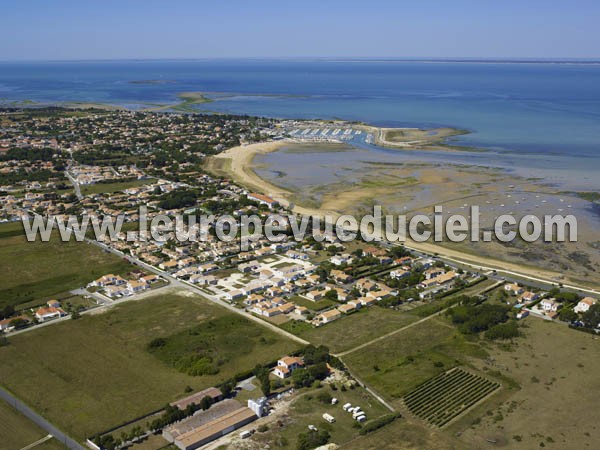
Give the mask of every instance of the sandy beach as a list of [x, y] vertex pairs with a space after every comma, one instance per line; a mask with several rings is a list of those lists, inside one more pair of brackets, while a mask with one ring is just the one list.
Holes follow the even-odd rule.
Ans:
[[[546, 280], [556, 283], [583, 283], [591, 287], [598, 286], [592, 280], [585, 282], [581, 276], [574, 277], [564, 271], [553, 270], [524, 263], [504, 260], [509, 257], [507, 252], [503, 252], [501, 247], [494, 247], [494, 250], [485, 255], [480, 253], [486, 244], [451, 246], [428, 242], [420, 243], [409, 240], [405, 244], [414, 249], [482, 267], [486, 270], [492, 268], [510, 272], [520, 273], [534, 278]], [[295, 143], [287, 141], [279, 141], [246, 145], [233, 148], [213, 157], [209, 162], [209, 170], [216, 174], [230, 178], [251, 190], [268, 195], [287, 207], [296, 197], [296, 193], [273, 184], [259, 177], [252, 168], [254, 156], [262, 154], [268, 154]], [[386, 190], [379, 185], [368, 189], [344, 190], [323, 194], [323, 202], [317, 207], [310, 207], [294, 203], [293, 212], [303, 215], [312, 215], [321, 217], [330, 216], [335, 220], [342, 214], [357, 214], [351, 209], [361, 198], [380, 195]], [[432, 168], [424, 170], [424, 179], [419, 182], [439, 183], [446, 193], [460, 188], [438, 170]], [[436, 196], [436, 200], [443, 194], [440, 190]], [[412, 185], [407, 185], [407, 190], [413, 190]], [[380, 233], [376, 230], [375, 235], [381, 237]], [[447, 188], [450, 183], [454, 188]], [[463, 174], [467, 179], [469, 174]], [[502, 259], [497, 259], [495, 255]]]
[[[259, 154], [264, 154], [276, 151], [291, 143], [287, 141], [272, 141], [261, 143], [251, 144], [234, 147], [214, 156], [209, 160], [208, 169], [220, 175], [231, 178], [248, 189], [267, 195], [286, 206], [290, 204], [290, 198], [293, 194], [292, 192], [277, 186], [259, 177], [252, 169], [252, 163], [255, 156]], [[325, 214], [320, 210], [294, 205], [294, 212], [307, 215], [318, 215]]]

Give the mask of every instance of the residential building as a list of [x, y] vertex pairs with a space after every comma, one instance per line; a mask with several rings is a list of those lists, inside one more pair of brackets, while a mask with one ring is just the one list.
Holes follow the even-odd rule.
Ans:
[[44, 321], [61, 317], [65, 316], [66, 312], [60, 308], [52, 307], [43, 307], [38, 309], [35, 313], [35, 317], [40, 321]]
[[324, 324], [326, 324], [334, 321], [340, 318], [341, 316], [341, 312], [337, 309], [334, 309], [327, 311], [320, 314], [316, 317], [317, 322]]
[[574, 309], [574, 312], [579, 313], [584, 313], [588, 311], [594, 304], [596, 304], [597, 300], [591, 297], [585, 297], [584, 299], [580, 300], [577, 304]]
[[286, 378], [291, 375], [294, 370], [304, 367], [304, 363], [301, 358], [295, 357], [286, 356], [278, 360], [277, 365], [274, 369], [272, 373], [276, 376], [280, 378]]

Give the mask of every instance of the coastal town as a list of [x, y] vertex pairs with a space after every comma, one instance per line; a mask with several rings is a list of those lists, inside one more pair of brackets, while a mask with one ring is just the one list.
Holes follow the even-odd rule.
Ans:
[[[208, 334], [192, 353], [175, 361], [165, 353], [174, 339], [184, 343], [185, 337], [157, 336], [147, 342], [147, 352], [174, 371], [198, 377], [211, 376], [211, 383], [198, 390], [186, 387], [186, 395], [169, 401], [167, 406], [107, 422], [97, 429], [86, 429], [84, 442], [92, 449], [161, 449], [170, 444], [183, 450], [193, 450], [213, 443], [234, 443], [236, 448], [287, 448], [281, 439], [297, 439], [297, 448], [308, 450], [341, 439], [344, 443], [406, 417], [437, 430], [462, 417], [495, 392], [506, 379], [479, 371], [474, 364], [434, 359], [427, 371], [433, 384], [440, 377], [461, 377], [473, 385], [452, 404], [433, 404], [431, 411], [424, 411], [412, 400], [424, 394], [417, 383], [394, 396], [371, 385], [381, 377], [380, 363], [368, 363], [368, 376], [351, 358], [382, 339], [424, 322], [457, 329], [458, 335], [492, 342], [518, 340], [526, 321], [548, 321], [585, 336], [596, 334], [600, 325], [598, 297], [554, 284], [544, 285], [448, 259], [384, 241], [343, 241], [326, 231], [298, 242], [289, 235], [275, 243], [263, 237], [252, 240], [243, 251], [238, 240], [224, 242], [216, 238], [217, 220], [196, 228], [202, 240], [182, 243], [175, 238], [175, 227], [161, 227], [162, 241], [139, 239], [139, 207], [147, 207], [149, 220], [159, 215], [188, 216], [196, 213], [242, 215], [292, 214], [287, 204], [206, 170], [206, 159], [226, 149], [248, 143], [304, 137], [308, 139], [373, 139], [353, 124], [326, 126], [317, 123], [231, 116], [114, 111], [43, 109], [4, 109], [0, 113], [0, 220], [10, 240], [24, 217], [66, 218], [70, 215], [98, 218], [124, 216], [126, 224], [115, 242], [86, 236], [81, 244], [114, 261], [109, 272], [95, 267], [94, 276], [37, 294], [20, 285], [2, 292], [0, 330], [7, 350], [20, 338], [69, 325], [72, 320], [89, 321], [173, 295], [197, 296], [254, 326], [289, 342], [289, 353], [260, 355], [225, 378], [218, 375], [228, 359], [212, 348]], [[294, 405], [307, 401], [319, 422], [295, 420]], [[419, 357], [415, 350], [399, 359], [399, 367]], [[201, 331], [181, 331], [203, 335], [212, 322], [204, 323], [200, 312]], [[275, 338], [262, 336], [256, 340], [264, 344]]]

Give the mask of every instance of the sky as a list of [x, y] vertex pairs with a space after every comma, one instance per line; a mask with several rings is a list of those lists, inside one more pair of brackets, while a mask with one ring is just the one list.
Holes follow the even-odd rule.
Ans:
[[341, 0], [298, 1], [246, 0], [105, 0], [99, 1], [73, 0], [0, 0], [0, 60], [54, 60], [249, 57], [390, 57], [553, 58], [600, 58], [600, 2], [596, 0], [451, 0], [371, 0], [367, 1]]

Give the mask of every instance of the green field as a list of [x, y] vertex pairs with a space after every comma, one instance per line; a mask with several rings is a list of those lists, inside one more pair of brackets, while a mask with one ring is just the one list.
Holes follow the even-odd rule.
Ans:
[[329, 324], [316, 328], [299, 327], [290, 331], [316, 345], [327, 345], [333, 353], [343, 352], [416, 321], [419, 318], [409, 313], [373, 306], [341, 318]]
[[[185, 292], [160, 295], [116, 306], [107, 313], [87, 315], [78, 320], [67, 321], [12, 337], [8, 346], [0, 348], [0, 379], [3, 385], [65, 431], [78, 438], [83, 438], [143, 415], [185, 395], [184, 390], [188, 386], [198, 390], [217, 384], [242, 371], [251, 369], [258, 363], [267, 363], [298, 348], [297, 344], [252, 323], [240, 323], [237, 316], [198, 296]], [[148, 343], [158, 337], [167, 337], [203, 325], [209, 326], [212, 321], [227, 322], [241, 326], [252, 335], [252, 346], [238, 345], [238, 352], [230, 352], [220, 365], [218, 374], [193, 377], [179, 372], [148, 351]], [[212, 329], [210, 336], [216, 344], [226, 346], [233, 330], [228, 326]], [[185, 341], [182, 334], [177, 340]]]
[[244, 349], [245, 354], [253, 354], [256, 350], [260, 356], [262, 348], [278, 344], [280, 340], [279, 336], [274, 334], [267, 336], [264, 329], [248, 319], [237, 314], [227, 314], [201, 323], [191, 328], [153, 340], [148, 350], [166, 365], [172, 367], [180, 372], [192, 375], [204, 375], [217, 374], [232, 361], [240, 361], [240, 349]]
[[297, 295], [290, 298], [290, 301], [300, 306], [304, 306], [305, 307], [312, 311], [318, 311], [338, 305], [339, 303], [333, 300], [328, 299], [324, 298], [317, 301], [312, 301], [303, 297]]
[[[17, 450], [33, 443], [45, 437], [48, 433], [36, 425], [27, 418], [17, 411], [10, 405], [2, 400], [0, 400], [0, 450]], [[55, 439], [51, 439], [35, 446], [35, 450], [59, 450], [65, 448]]]
[[387, 399], [397, 406], [402, 406], [400, 399], [408, 392], [427, 380], [463, 362], [466, 356], [485, 356], [485, 352], [478, 343], [469, 341], [454, 328], [441, 318], [433, 318], [416, 326], [407, 329], [343, 357], [343, 360], [357, 376]]
[[55, 234], [49, 242], [27, 242], [20, 222], [0, 225], [0, 258], [3, 262], [0, 274], [0, 308], [9, 305], [15, 305], [33, 300], [42, 300], [63, 292], [84, 286], [89, 282], [107, 273], [121, 274], [131, 270], [132, 266], [113, 255], [109, 254], [90, 244], [77, 242], [63, 243]]

